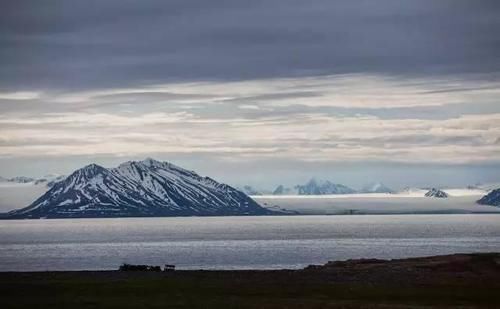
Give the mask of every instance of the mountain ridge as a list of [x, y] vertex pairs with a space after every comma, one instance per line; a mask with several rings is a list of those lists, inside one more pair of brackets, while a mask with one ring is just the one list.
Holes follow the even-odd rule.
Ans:
[[13, 218], [19, 217], [36, 218], [46, 217], [50, 218], [67, 217], [117, 217], [140, 216], [184, 216], [233, 215], [253, 215], [272, 214], [273, 212], [262, 207], [245, 194], [230, 186], [216, 181], [209, 177], [202, 177], [194, 172], [177, 166], [168, 162], [162, 162], [148, 158], [142, 161], [127, 161], [114, 168], [105, 168], [96, 164], [90, 164], [75, 171], [65, 179], [57, 183], [29, 206], [19, 210], [11, 211], [8, 215]]
[[300, 185], [296, 185], [292, 188], [286, 187], [281, 184], [276, 187], [272, 192], [273, 195], [318, 195], [341, 194], [347, 194], [356, 193], [357, 191], [349, 187], [342, 184], [334, 183], [328, 180], [319, 180], [313, 177], [307, 183]]

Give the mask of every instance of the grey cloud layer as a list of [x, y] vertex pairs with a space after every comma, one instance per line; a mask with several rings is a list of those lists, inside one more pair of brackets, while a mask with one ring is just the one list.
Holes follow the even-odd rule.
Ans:
[[404, 1], [392, 0], [370, 1], [291, 0], [243, 1], [122, 1], [21, 1], [3, 3], [0, 15], [0, 86], [5, 90], [29, 88], [102, 88], [155, 83], [174, 80], [239, 79], [342, 73], [436, 74], [481, 72], [486, 74], [500, 70], [500, 44], [497, 37], [500, 27], [500, 6], [497, 1], [474, 1], [432, 0]]
[[[486, 166], [494, 168], [477, 167], [475, 174], [484, 175], [500, 166], [500, 40], [500, 2], [491, 0], [371, 0], [349, 1], [313, 0], [216, 0], [136, 1], [132, 0], [86, 1], [19, 1], [2, 2], [0, 17], [0, 169], [13, 171], [15, 165], [53, 172], [64, 161], [68, 170], [96, 159], [116, 163], [124, 157], [156, 156], [160, 158], [198, 161], [200, 167], [213, 166], [214, 172], [229, 173], [242, 165], [248, 175], [262, 166], [266, 173], [281, 166], [302, 174], [314, 165], [320, 172], [340, 162], [366, 166], [367, 161], [391, 164]], [[234, 162], [232, 167], [224, 171], [222, 162]]]
[[111, 88], [102, 90], [59, 92], [41, 92], [30, 95], [3, 94], [9, 104], [2, 105], [0, 155], [4, 157], [103, 155], [113, 156], [146, 155], [153, 153], [197, 153], [201, 156], [220, 154], [231, 160], [243, 161], [276, 158], [289, 160], [335, 162], [372, 160], [376, 161], [460, 163], [495, 163], [500, 156], [500, 107], [495, 103], [500, 89], [496, 81], [482, 82], [472, 79], [406, 79], [360, 74], [311, 77], [280, 78], [244, 81], [168, 83], [131, 88]]

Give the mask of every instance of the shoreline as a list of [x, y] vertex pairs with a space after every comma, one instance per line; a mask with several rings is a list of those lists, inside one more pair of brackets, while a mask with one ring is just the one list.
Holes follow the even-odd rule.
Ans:
[[[390, 259], [370, 258], [364, 258], [341, 260], [329, 261], [324, 264], [311, 264], [304, 267], [295, 269], [291, 268], [273, 269], [195, 269], [178, 269], [170, 271], [135, 270], [125, 271], [119, 269], [118, 264], [116, 269], [90, 270], [54, 270], [32, 271], [0, 271], [0, 275], [7, 274], [33, 274], [56, 273], [124, 273], [165, 273], [170, 274], [177, 273], [194, 273], [198, 272], [209, 273], [228, 273], [232, 272], [239, 273], [255, 272], [259, 273], [266, 272], [300, 272], [313, 270], [318, 271], [341, 271], [348, 270], [355, 271], [359, 266], [363, 269], [370, 266], [375, 266], [379, 268], [404, 265], [406, 268], [410, 267], [423, 268], [432, 268], [436, 269], [447, 266], [451, 264], [455, 266], [470, 266], [476, 262], [488, 262], [500, 272], [500, 252], [477, 252], [473, 253], [459, 253], [399, 258]], [[158, 266], [156, 265], [143, 265], [146, 266]]]
[[[405, 267], [412, 267], [423, 268], [430, 266], [437, 268], [451, 264], [462, 266], [470, 266], [476, 262], [487, 262], [493, 266], [497, 267], [500, 272], [500, 252], [476, 252], [474, 253], [459, 253], [399, 258], [390, 259], [370, 258], [364, 258], [341, 260], [329, 261], [324, 264], [311, 264], [303, 268], [263, 269], [187, 269], [177, 269], [174, 273], [207, 272], [298, 272], [312, 270], [343, 270], [347, 269], [356, 271], [356, 267], [370, 265], [379, 267], [389, 267], [395, 265], [405, 265]], [[119, 269], [118, 264], [116, 269], [90, 270], [55, 270], [33, 271], [0, 271], [0, 275], [20, 273], [27, 274], [50, 273], [113, 273], [117, 272], [122, 273], [157, 273], [166, 271], [136, 270], [124, 271]], [[166, 272], [172, 274], [174, 270]], [[155, 265], [144, 265], [147, 266], [157, 266]]]
[[[334, 213], [285, 213], [256, 215], [238, 215], [198, 216], [112, 216], [90, 217], [67, 217], [19, 218], [6, 217], [4, 213], [0, 213], [0, 220], [10, 221], [39, 220], [62, 220], [66, 219], [70, 220], [77, 219], [131, 219], [136, 218], [140, 219], [151, 218], [221, 218], [234, 217], [238, 218], [247, 217], [268, 217], [305, 216], [309, 217], [314, 216], [369, 216], [398, 215], [486, 215], [484, 214], [493, 215], [500, 215], [500, 209], [488, 211], [465, 211], [458, 209], [454, 211], [446, 211], [448, 210], [440, 211], [424, 211], [402, 212], [355, 212], [351, 213], [346, 211]], [[491, 208], [496, 206], [487, 206]]]
[[72, 271], [50, 272], [0, 272], [0, 289], [3, 293], [0, 302], [3, 308], [28, 308], [39, 307], [62, 308], [97, 308], [101, 307], [130, 308], [142, 307], [151, 308], [171, 307], [182, 308], [311, 308], [395, 308], [455, 308], [500, 307], [500, 281], [500, 253], [478, 253], [474, 254], [460, 254], [389, 260], [364, 259], [329, 262], [323, 265], [315, 265], [297, 270], [179, 270], [162, 272], [150, 271]]

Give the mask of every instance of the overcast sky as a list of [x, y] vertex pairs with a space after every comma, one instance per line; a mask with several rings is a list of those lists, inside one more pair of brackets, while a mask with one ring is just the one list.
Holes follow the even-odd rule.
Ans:
[[110, 167], [126, 160], [150, 157], [166, 160], [235, 185], [251, 184], [262, 188], [305, 181], [313, 176], [356, 186], [381, 180], [393, 186], [420, 185], [460, 185], [500, 180], [500, 2], [493, 0], [396, 0], [360, 1], [304, 0], [86, 1], [17, 1], [3, 2], [0, 14], [0, 172], [2, 176], [64, 174], [93, 161]]

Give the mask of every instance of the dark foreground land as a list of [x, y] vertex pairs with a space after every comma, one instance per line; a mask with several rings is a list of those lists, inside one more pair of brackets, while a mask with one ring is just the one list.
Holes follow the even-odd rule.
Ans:
[[474, 308], [478, 307], [500, 308], [500, 253], [485, 254], [464, 254], [388, 261], [376, 260], [355, 260], [343, 262], [331, 262], [323, 266], [309, 267], [303, 270], [255, 271], [185, 271], [163, 272], [135, 272], [129, 271], [6, 273], [0, 273], [0, 308], [215, 308]]

